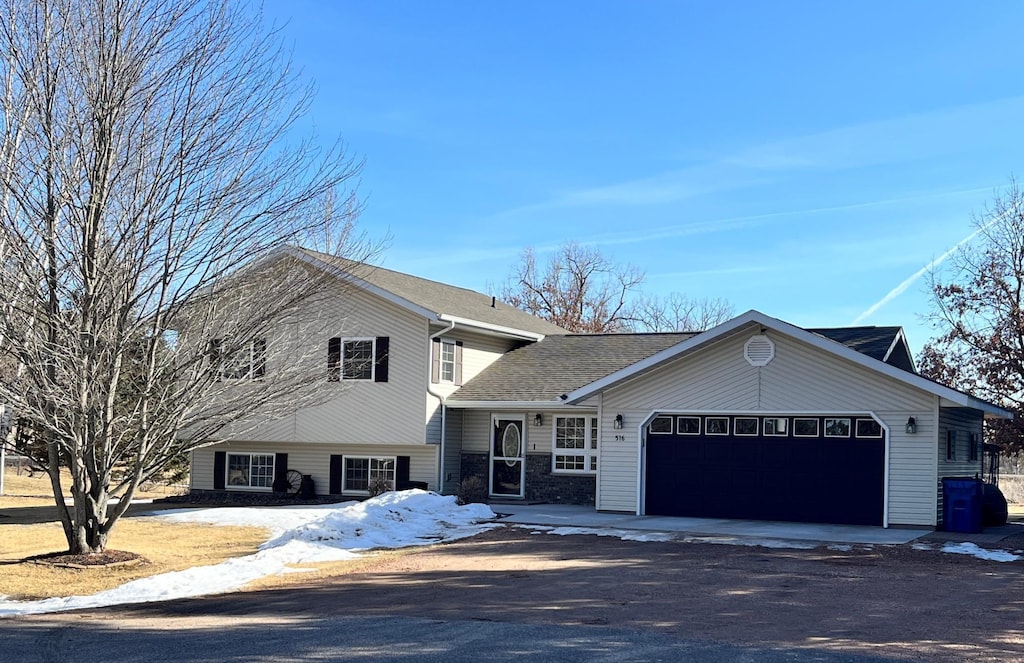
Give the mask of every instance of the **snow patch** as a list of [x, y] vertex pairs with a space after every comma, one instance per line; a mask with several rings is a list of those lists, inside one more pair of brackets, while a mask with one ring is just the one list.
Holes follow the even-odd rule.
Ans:
[[528, 525], [527, 527], [533, 529], [544, 529], [549, 534], [564, 536], [577, 535], [593, 535], [619, 538], [623, 540], [645, 542], [661, 542], [673, 540], [676, 535], [660, 532], [647, 532], [606, 528], [568, 527], [547, 527]]
[[1019, 560], [1022, 556], [1003, 550], [990, 550], [981, 548], [973, 543], [966, 542], [962, 543], [947, 543], [942, 547], [941, 552], [970, 555], [985, 560], [1003, 562], [1010, 562]]
[[420, 490], [387, 493], [364, 502], [292, 507], [190, 509], [168, 514], [150, 514], [172, 522], [202, 522], [220, 525], [260, 526], [271, 530], [271, 539], [261, 545], [258, 553], [228, 560], [219, 564], [166, 573], [133, 581], [119, 587], [92, 595], [29, 601], [12, 601], [0, 596], [0, 615], [33, 614], [175, 599], [232, 591], [264, 576], [298, 571], [288, 565], [345, 560], [359, 557], [359, 552], [377, 548], [397, 548], [425, 545], [468, 537], [499, 525], [487, 522], [495, 517], [486, 505], [476, 504], [457, 506], [455, 497]]

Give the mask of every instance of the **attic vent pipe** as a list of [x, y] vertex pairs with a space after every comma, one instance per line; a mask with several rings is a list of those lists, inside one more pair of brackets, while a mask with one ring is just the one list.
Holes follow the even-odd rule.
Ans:
[[496, 297], [494, 296], [492, 296], [492, 300], [491, 305], [492, 308], [496, 308]]

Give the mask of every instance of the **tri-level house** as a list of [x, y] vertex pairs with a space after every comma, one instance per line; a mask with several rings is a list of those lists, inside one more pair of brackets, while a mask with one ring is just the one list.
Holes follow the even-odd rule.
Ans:
[[337, 397], [264, 425], [248, 435], [202, 448], [192, 454], [193, 491], [273, 491], [275, 480], [290, 469], [313, 478], [317, 493], [360, 499], [380, 485], [396, 488], [417, 486], [451, 494], [466, 477], [479, 476], [493, 499], [585, 503], [599, 510], [661, 515], [935, 527], [942, 523], [942, 477], [981, 475], [983, 418], [1012, 416], [1007, 410], [919, 376], [900, 327], [803, 329], [753, 310], [702, 333], [572, 334], [483, 294], [389, 270], [361, 266], [357, 277], [347, 262], [295, 248], [288, 253], [312, 268], [336, 272], [345, 302], [347, 336], [303, 340], [323, 351], [323, 390], [339, 389]]

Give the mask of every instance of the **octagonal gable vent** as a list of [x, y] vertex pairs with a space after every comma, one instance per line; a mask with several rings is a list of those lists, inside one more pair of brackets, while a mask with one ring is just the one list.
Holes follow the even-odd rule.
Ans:
[[775, 350], [774, 343], [765, 335], [759, 334], [751, 337], [744, 346], [744, 358], [753, 366], [766, 366], [774, 357]]

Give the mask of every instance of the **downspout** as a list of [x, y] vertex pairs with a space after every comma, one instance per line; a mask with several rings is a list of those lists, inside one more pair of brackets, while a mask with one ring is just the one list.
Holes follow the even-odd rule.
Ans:
[[439, 446], [438, 477], [438, 492], [443, 494], [445, 481], [444, 468], [444, 461], [446, 430], [446, 415], [445, 396], [434, 391], [431, 380], [433, 340], [438, 337], [453, 330], [456, 324], [455, 321], [450, 321], [447, 327], [435, 333], [428, 336], [427, 371], [428, 380], [427, 385], [427, 392], [438, 399], [441, 411], [440, 442]]

